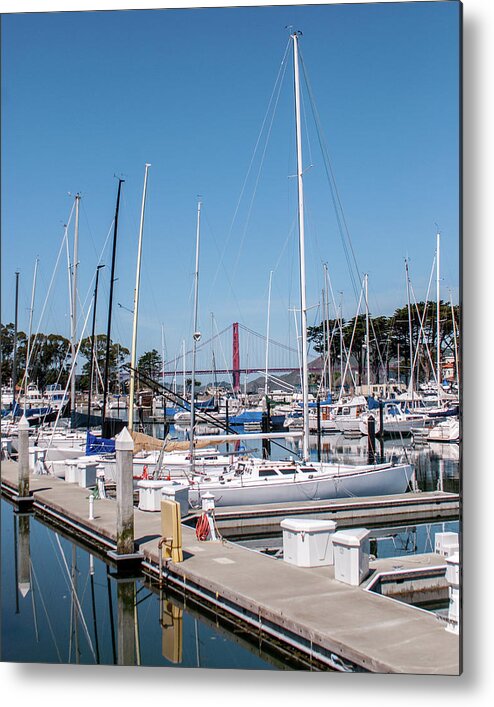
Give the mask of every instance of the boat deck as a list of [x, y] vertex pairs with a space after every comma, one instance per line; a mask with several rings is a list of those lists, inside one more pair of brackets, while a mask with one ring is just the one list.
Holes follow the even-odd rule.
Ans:
[[[193, 529], [182, 524], [183, 563], [169, 563], [166, 575], [167, 582], [184, 592], [200, 597], [223, 610], [244, 619], [277, 639], [301, 646], [327, 663], [371, 672], [456, 675], [460, 673], [460, 644], [458, 636], [446, 631], [443, 623], [433, 614], [367, 591], [365, 587], [377, 573], [389, 570], [444, 566], [445, 559], [433, 554], [395, 558], [370, 562], [371, 576], [359, 587], [352, 587], [334, 580], [334, 567], [300, 568], [226, 541], [202, 542], [197, 540]], [[101, 549], [116, 550], [116, 501], [95, 499], [93, 520], [88, 519], [88, 490], [53, 477], [30, 475], [30, 488], [34, 498], [34, 510], [75, 536]], [[159, 560], [160, 514], [134, 510], [136, 548], [144, 555], [144, 569], [156, 574]], [[2, 462], [2, 492], [10, 498], [17, 493], [17, 462]]]

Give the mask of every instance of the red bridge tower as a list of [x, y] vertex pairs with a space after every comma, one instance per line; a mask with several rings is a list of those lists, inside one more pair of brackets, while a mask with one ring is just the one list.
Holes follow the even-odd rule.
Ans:
[[233, 388], [234, 392], [238, 392], [240, 389], [240, 359], [239, 336], [239, 323], [233, 323], [233, 345], [232, 366]]

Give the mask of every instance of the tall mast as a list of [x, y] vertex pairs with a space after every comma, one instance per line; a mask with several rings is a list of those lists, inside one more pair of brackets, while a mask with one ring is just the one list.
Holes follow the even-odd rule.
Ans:
[[366, 311], [366, 358], [367, 380], [367, 394], [370, 395], [370, 345], [369, 322], [368, 292], [368, 274], [365, 274], [365, 289]]
[[74, 238], [73, 263], [72, 273], [71, 324], [71, 356], [72, 364], [71, 391], [70, 395], [71, 407], [71, 414], [76, 412], [76, 369], [75, 356], [77, 345], [77, 282], [78, 260], [79, 221], [79, 214], [80, 194], [76, 194], [75, 199], [75, 215]]
[[414, 388], [413, 383], [413, 373], [412, 368], [413, 354], [412, 331], [411, 307], [410, 302], [410, 287], [408, 265], [408, 259], [405, 259], [406, 284], [407, 292], [408, 321], [409, 323], [409, 355], [410, 365], [409, 388], [413, 399], [413, 392]]
[[88, 415], [87, 428], [89, 428], [90, 424], [89, 422], [91, 413], [92, 385], [95, 345], [95, 336], [96, 316], [97, 298], [98, 292], [99, 272], [105, 265], [98, 265], [96, 271], [96, 277], [94, 294], [93, 305], [92, 331], [91, 338], [91, 351], [89, 365], [89, 383], [87, 415]]
[[437, 347], [436, 362], [437, 390], [438, 396], [437, 403], [438, 407], [440, 406], [441, 384], [441, 362], [440, 339], [440, 234], [438, 228], [436, 236], [436, 241], [437, 245], [436, 250], [436, 279], [437, 301], [436, 333], [436, 343]]
[[138, 306], [139, 300], [140, 277], [141, 265], [142, 241], [144, 220], [146, 196], [147, 187], [148, 171], [150, 164], [146, 162], [142, 197], [138, 247], [138, 252], [136, 274], [136, 283], [134, 293], [133, 320], [133, 328], [131, 352], [129, 395], [129, 403], [128, 426], [129, 431], [133, 431], [135, 379], [136, 352], [137, 338]]
[[265, 396], [268, 397], [268, 367], [269, 345], [270, 323], [270, 315], [271, 293], [271, 288], [273, 271], [270, 271], [268, 297], [267, 325], [266, 343], [265, 370]]
[[13, 352], [12, 375], [13, 404], [15, 404], [16, 398], [17, 367], [17, 341], [18, 319], [18, 300], [19, 278], [19, 272], [15, 272], [16, 283], [15, 288], [15, 302], [14, 329]]
[[126, 180], [119, 179], [115, 214], [114, 221], [114, 227], [110, 284], [107, 332], [105, 363], [105, 371], [103, 397], [102, 421], [103, 428], [106, 416], [106, 406], [109, 383], [109, 366], [111, 329], [112, 309], [114, 281], [116, 254], [117, 233], [118, 227], [118, 218], [120, 201], [121, 189], [122, 183]]
[[322, 336], [323, 345], [322, 372], [320, 384], [320, 389], [327, 387], [327, 373], [326, 369], [327, 361], [327, 346], [326, 315], [325, 290], [324, 287], [321, 291], [321, 308], [322, 328], [323, 338]]
[[329, 298], [329, 289], [328, 285], [329, 277], [327, 265], [324, 263], [326, 304], [326, 314], [325, 318], [327, 322], [326, 334], [327, 338], [327, 347], [326, 345], [328, 359], [327, 378], [328, 382], [327, 387], [327, 394], [331, 394], [332, 379], [331, 356], [331, 330], [330, 321]]
[[36, 257], [33, 278], [31, 302], [29, 321], [29, 330], [26, 353], [25, 380], [25, 392], [24, 409], [26, 408], [26, 404], [28, 383], [29, 364], [31, 352], [32, 321], [34, 308], [35, 294], [36, 287], [37, 273], [39, 258]]
[[298, 31], [292, 34], [294, 53], [294, 80], [295, 102], [296, 134], [297, 164], [298, 206], [299, 248], [301, 315], [302, 378], [303, 416], [303, 460], [308, 461], [310, 457], [309, 448], [309, 420], [308, 397], [308, 362], [307, 339], [307, 315], [306, 292], [305, 257], [304, 212], [303, 179], [302, 146], [301, 131], [300, 108], [299, 66], [298, 55]]
[[165, 379], [165, 344], [164, 329], [164, 325], [162, 322], [161, 327], [161, 332], [162, 354], [162, 361], [161, 370], [162, 376], [161, 374], [162, 387], [164, 387]]
[[452, 295], [450, 290], [450, 301], [451, 311], [453, 330], [454, 343], [455, 361], [456, 377], [456, 381], [458, 388], [459, 392], [459, 370], [458, 355], [457, 334], [454, 309]]
[[182, 354], [183, 362], [183, 394], [184, 400], [186, 397], [186, 347], [185, 338], [182, 343], [182, 347], [183, 355]]
[[344, 389], [343, 388], [343, 335], [342, 312], [342, 306], [343, 292], [340, 292], [339, 316], [340, 352], [340, 390]]
[[195, 379], [196, 357], [196, 349], [197, 343], [200, 339], [202, 335], [198, 331], [198, 292], [199, 270], [200, 227], [200, 221], [201, 203], [199, 199], [197, 210], [196, 247], [195, 271], [194, 278], [194, 313], [193, 336], [192, 363], [191, 395], [190, 408], [190, 452], [191, 474], [194, 474], [195, 463], [194, 446], [195, 405]]

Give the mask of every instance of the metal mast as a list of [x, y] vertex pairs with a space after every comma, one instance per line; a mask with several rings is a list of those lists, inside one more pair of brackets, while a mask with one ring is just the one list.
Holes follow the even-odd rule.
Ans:
[[133, 327], [131, 353], [129, 395], [129, 403], [128, 426], [129, 431], [133, 431], [135, 379], [136, 352], [137, 336], [138, 309], [140, 281], [142, 242], [145, 208], [147, 187], [148, 171], [150, 164], [146, 163], [141, 207], [140, 226], [139, 230], [138, 251], [136, 275], [136, 283], [134, 293], [133, 320]]
[[195, 415], [195, 380], [196, 358], [196, 346], [201, 337], [198, 327], [198, 292], [199, 270], [200, 229], [201, 202], [199, 199], [197, 209], [196, 247], [195, 269], [194, 278], [194, 313], [193, 336], [192, 361], [191, 395], [190, 404], [190, 465], [191, 473], [193, 476], [195, 470], [194, 437]]
[[306, 292], [305, 257], [304, 212], [303, 180], [302, 145], [301, 131], [300, 108], [299, 66], [298, 55], [298, 40], [299, 32], [294, 32], [291, 36], [293, 41], [294, 55], [294, 81], [295, 103], [296, 133], [297, 165], [298, 205], [299, 249], [301, 315], [302, 380], [303, 416], [303, 460], [307, 462], [310, 458], [309, 445], [309, 419], [308, 396], [308, 362], [307, 339], [307, 315]]
[[328, 367], [327, 368], [327, 398], [331, 396], [332, 378], [331, 355], [331, 345], [332, 337], [330, 321], [329, 298], [329, 275], [326, 262], [324, 265], [324, 277], [326, 298], [325, 296], [326, 304], [326, 313], [325, 318], [327, 322], [326, 330], [327, 344], [326, 348], [327, 352]]
[[271, 290], [273, 271], [270, 271], [268, 297], [267, 325], [266, 343], [265, 368], [265, 395], [267, 399], [268, 393], [268, 367], [269, 347], [270, 319]]
[[87, 413], [88, 417], [87, 424], [88, 429], [90, 426], [91, 404], [92, 396], [92, 384], [95, 349], [95, 333], [96, 317], [97, 297], [98, 293], [99, 271], [105, 266], [102, 264], [97, 266], [93, 305], [92, 331], [91, 338], [91, 351], [89, 365], [89, 380], [88, 403]]
[[370, 344], [369, 321], [368, 292], [368, 274], [365, 274], [365, 289], [366, 311], [366, 358], [367, 380], [367, 394], [370, 395]]
[[19, 272], [15, 272], [16, 283], [15, 288], [15, 310], [14, 329], [13, 352], [12, 375], [13, 406], [13, 408], [15, 407], [16, 395], [17, 369], [17, 340], [18, 318], [18, 300], [19, 278]]
[[437, 388], [438, 397], [437, 406], [440, 407], [441, 379], [441, 362], [440, 339], [440, 234], [438, 229], [436, 236], [437, 247], [436, 250], [436, 279], [437, 301], [436, 333], [437, 342], [436, 340], [437, 347], [436, 362]]
[[114, 222], [114, 227], [110, 283], [109, 306], [108, 313], [107, 336], [106, 345], [105, 368], [102, 417], [103, 428], [106, 416], [106, 406], [109, 382], [109, 365], [111, 333], [112, 306], [113, 298], [114, 281], [116, 254], [116, 248], [118, 224], [118, 217], [120, 201], [121, 189], [122, 183], [126, 180], [119, 179], [117, 198]]
[[25, 378], [25, 390], [24, 409], [26, 409], [27, 403], [27, 393], [29, 373], [29, 366], [31, 351], [32, 322], [34, 307], [36, 285], [38, 264], [39, 264], [39, 258], [36, 258], [35, 263], [33, 279], [31, 302], [29, 321], [29, 330], [26, 353], [26, 362], [24, 380]]
[[75, 194], [75, 216], [74, 239], [72, 278], [72, 293], [71, 332], [71, 352], [72, 366], [71, 389], [70, 397], [71, 405], [71, 414], [76, 412], [76, 368], [75, 357], [77, 345], [77, 280], [78, 258], [79, 222], [79, 214], [80, 194]]
[[406, 285], [407, 289], [407, 303], [408, 311], [409, 333], [409, 348], [410, 368], [409, 389], [411, 393], [412, 400], [413, 402], [413, 392], [414, 388], [413, 381], [413, 372], [412, 368], [413, 356], [412, 328], [411, 308], [410, 301], [410, 287], [408, 265], [408, 260], [405, 258]]
[[186, 397], [186, 345], [185, 338], [182, 343], [182, 349], [183, 367], [182, 365], [183, 371], [182, 370], [183, 375], [183, 394], [184, 400]]

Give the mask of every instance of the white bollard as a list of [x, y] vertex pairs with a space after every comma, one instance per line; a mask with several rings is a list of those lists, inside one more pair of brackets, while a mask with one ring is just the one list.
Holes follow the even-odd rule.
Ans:
[[210, 540], [215, 541], [218, 539], [215, 528], [214, 521], [214, 510], [215, 508], [214, 495], [208, 492], [201, 496], [202, 510], [207, 515], [210, 531]]
[[105, 499], [106, 497], [105, 480], [105, 476], [104, 465], [100, 464], [97, 466], [96, 477], [98, 493], [100, 499]]
[[91, 493], [89, 496], [89, 519], [94, 519], [94, 497]]
[[201, 494], [202, 511], [207, 512], [215, 509], [214, 495], [209, 492], [202, 495]]

